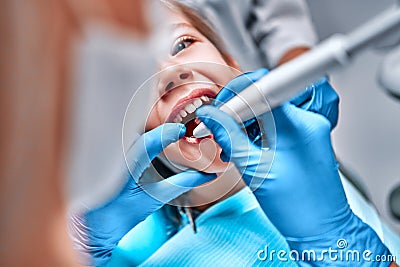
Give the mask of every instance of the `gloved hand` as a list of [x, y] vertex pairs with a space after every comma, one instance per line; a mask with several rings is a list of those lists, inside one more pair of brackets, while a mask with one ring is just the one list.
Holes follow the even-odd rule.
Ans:
[[[292, 98], [289, 102], [302, 109], [320, 114], [326, 117], [331, 124], [331, 131], [336, 127], [338, 119], [338, 109], [339, 97], [325, 76], [314, 83], [308, 86], [300, 93], [296, 96]], [[235, 78], [231, 81], [223, 88], [221, 90], [216, 97], [214, 103], [216, 107], [226, 102], [238, 93], [267, 74], [270, 70], [263, 68], [261, 68], [255, 71], [243, 74]]]
[[[216, 141], [224, 149], [220, 157], [224, 160], [230, 160], [236, 165], [246, 183], [251, 186], [255, 179], [262, 182], [254, 193], [263, 209], [271, 221], [286, 238], [291, 248], [298, 251], [300, 256], [304, 250], [313, 250], [316, 254], [317, 259], [300, 258], [299, 264], [307, 266], [318, 261], [318, 265], [332, 265], [332, 261], [326, 251], [324, 256], [323, 251], [330, 248], [337, 251], [333, 256], [338, 256], [338, 252], [343, 248], [343, 252], [351, 250], [357, 250], [360, 257], [360, 262], [353, 262], [339, 259], [333, 264], [337, 266], [360, 265], [369, 263], [368, 258], [372, 260], [377, 255], [389, 255], [390, 253], [373, 230], [354, 215], [349, 206], [340, 180], [330, 138], [330, 130], [337, 120], [334, 115], [336, 108], [328, 105], [337, 105], [338, 101], [325, 95], [332, 96], [332, 88], [315, 86], [313, 90], [324, 90], [313, 94], [320, 97], [310, 97], [312, 103], [303, 103], [298, 107], [288, 102], [273, 110], [276, 129], [276, 146], [275, 150], [262, 149], [251, 143], [234, 120], [221, 111], [211, 106], [205, 106], [198, 109], [196, 114], [212, 132]], [[371, 262], [377, 266], [387, 266], [389, 262]], [[364, 250], [369, 250], [373, 253], [363, 258]], [[314, 107], [312, 111], [307, 111], [300, 107]], [[270, 129], [264, 129], [267, 133], [267, 139]], [[269, 121], [262, 125], [272, 125]], [[341, 247], [346, 243], [347, 247]]]
[[73, 237], [76, 245], [91, 259], [91, 263], [97, 266], [101, 265], [105, 265], [110, 258], [113, 250], [124, 235], [135, 226], [149, 215], [159, 209], [166, 203], [174, 199], [192, 188], [207, 182], [216, 177], [214, 174], [206, 174], [195, 171], [188, 171], [177, 174], [165, 180], [151, 184], [139, 185], [138, 181], [151, 162], [165, 147], [181, 138], [184, 134], [186, 130], [183, 124], [167, 123], [156, 128], [142, 135], [129, 150], [126, 154], [126, 162], [130, 168], [125, 167], [122, 175], [126, 177], [126, 183], [117, 196], [107, 203], [99, 207], [89, 211], [82, 216], [75, 216], [71, 218], [73, 223], [75, 233]]

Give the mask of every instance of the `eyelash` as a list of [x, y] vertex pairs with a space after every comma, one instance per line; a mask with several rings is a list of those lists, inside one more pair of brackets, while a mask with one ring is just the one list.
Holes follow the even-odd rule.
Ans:
[[[175, 41], [175, 42], [171, 49], [171, 53], [170, 51], [171, 56], [174, 56], [181, 52], [183, 50], [187, 48], [195, 42], [196, 40], [195, 38], [188, 36], [183, 36], [179, 38]], [[186, 44], [186, 47], [185, 47], [178, 51], [179, 47], [177, 47], [181, 44]]]

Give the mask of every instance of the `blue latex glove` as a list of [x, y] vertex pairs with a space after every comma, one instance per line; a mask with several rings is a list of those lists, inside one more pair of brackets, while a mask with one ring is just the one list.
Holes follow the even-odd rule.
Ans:
[[150, 257], [154, 253], [178, 231], [179, 223], [171, 220], [171, 219], [167, 214], [166, 208], [176, 208], [171, 206], [163, 207], [149, 216], [142, 222], [129, 231], [120, 241], [117, 246], [113, 251], [111, 259], [106, 266], [109, 267], [138, 266]]
[[[338, 109], [339, 97], [330, 84], [327, 78], [324, 77], [307, 87], [300, 93], [289, 101], [291, 103], [300, 108], [307, 111], [311, 111], [325, 116], [331, 124], [331, 129], [334, 129], [337, 124], [338, 118]], [[220, 106], [221, 104], [226, 102], [238, 93], [267, 74], [270, 70], [262, 68], [255, 71], [240, 75], [227, 84], [219, 93], [214, 100], [216, 106]]]
[[[338, 117], [322, 113], [337, 114], [337, 107], [329, 107], [329, 105], [337, 105], [338, 101], [330, 97], [324, 97], [335, 95], [326, 87], [315, 86], [313, 90], [323, 90], [312, 94], [319, 97], [309, 98], [316, 103], [303, 103], [298, 107], [291, 103], [287, 103], [273, 110], [276, 128], [276, 150], [261, 149], [257, 146], [251, 143], [235, 121], [217, 108], [210, 106], [201, 107], [196, 111], [197, 115], [213, 133], [216, 141], [223, 149], [222, 159], [232, 161], [241, 173], [243, 178], [248, 185], [254, 184], [254, 178], [262, 183], [254, 193], [267, 216], [286, 238], [290, 246], [301, 254], [305, 250], [314, 250], [319, 258], [323, 250], [333, 249], [340, 250], [335, 242], [341, 239], [346, 240], [348, 246], [342, 251], [358, 250], [360, 254], [360, 262], [342, 261], [330, 262], [329, 255], [325, 255], [324, 261], [310, 262], [306, 258], [298, 263], [305, 266], [315, 264], [320, 265], [351, 266], [358, 265], [387, 266], [390, 262], [369, 262], [361, 257], [364, 250], [369, 250], [373, 253], [369, 256], [371, 260], [377, 255], [389, 255], [390, 253], [373, 230], [359, 219], [350, 209], [339, 176], [330, 138], [330, 130], [336, 123]], [[300, 107], [314, 107], [314, 111], [307, 111]], [[269, 121], [262, 125], [272, 125]], [[267, 137], [270, 129], [264, 129], [267, 133]], [[339, 242], [340, 246], [345, 242]]]
[[126, 159], [129, 169], [125, 167], [122, 175], [126, 177], [126, 183], [117, 196], [107, 203], [95, 209], [89, 211], [82, 216], [71, 218], [73, 219], [80, 235], [74, 239], [78, 244], [86, 255], [90, 257], [91, 263], [97, 266], [101, 265], [105, 265], [110, 258], [113, 250], [124, 235], [141, 221], [160, 208], [166, 203], [174, 199], [192, 188], [207, 182], [216, 177], [214, 174], [206, 174], [195, 171], [188, 171], [177, 174], [165, 180], [158, 182], [139, 186], [138, 181], [142, 174], [147, 169], [151, 162], [165, 147], [181, 138], [184, 134], [186, 130], [183, 124], [168, 123], [160, 126], [142, 135], [129, 150], [126, 155]]

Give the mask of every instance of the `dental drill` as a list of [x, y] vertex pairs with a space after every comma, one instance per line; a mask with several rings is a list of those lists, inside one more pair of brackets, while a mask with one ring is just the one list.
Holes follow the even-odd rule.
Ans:
[[[374, 46], [378, 42], [397, 34], [400, 35], [400, 8], [397, 6], [382, 13], [353, 31], [346, 35], [336, 34], [327, 39], [308, 52], [292, 60], [273, 70], [259, 80], [248, 87], [224, 104], [220, 106], [220, 109], [230, 115], [238, 122], [243, 122], [250, 119], [267, 112], [283, 103], [298, 94], [307, 86], [333, 70], [348, 65], [351, 59], [367, 48]], [[199, 138], [209, 135], [210, 132], [202, 122], [193, 131], [194, 136]]]

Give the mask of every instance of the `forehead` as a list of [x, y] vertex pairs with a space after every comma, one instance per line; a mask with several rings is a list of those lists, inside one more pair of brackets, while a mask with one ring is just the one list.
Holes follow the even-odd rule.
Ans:
[[188, 22], [184, 15], [180, 12], [178, 8], [174, 7], [170, 6], [172, 7], [165, 7], [165, 14], [168, 20], [168, 23], [173, 23]]
[[185, 31], [191, 31], [196, 30], [196, 29], [186, 17], [177, 10], [172, 10], [169, 8], [167, 8], [167, 13], [166, 11], [168, 27], [169, 32], [176, 33], [182, 32]]

